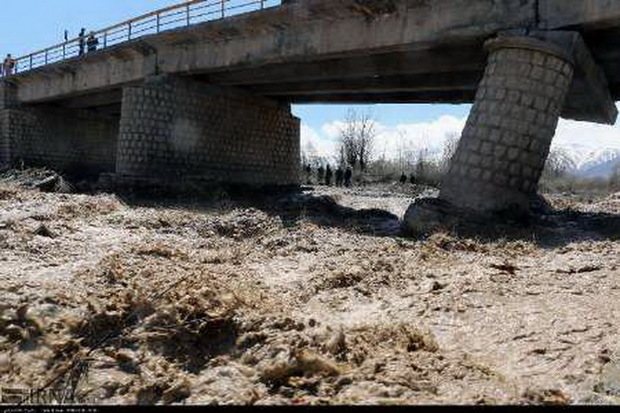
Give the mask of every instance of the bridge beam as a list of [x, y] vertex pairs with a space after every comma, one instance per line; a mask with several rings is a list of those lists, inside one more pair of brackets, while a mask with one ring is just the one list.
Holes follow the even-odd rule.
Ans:
[[290, 113], [290, 105], [286, 105], [232, 88], [224, 88], [173, 77], [160, 76], [148, 79], [143, 85], [126, 87], [123, 92], [122, 111], [115, 179], [120, 183], [144, 180], [161, 183], [177, 183], [189, 180], [208, 181], [257, 185], [282, 185], [298, 183], [300, 140], [300, 122]]
[[479, 216], [490, 213], [504, 214], [508, 212], [518, 216], [528, 214], [531, 195], [535, 193], [565, 101], [575, 74], [575, 60], [571, 49], [557, 43], [557, 35], [553, 34], [554, 42], [527, 36], [503, 36], [488, 41], [485, 46], [489, 52], [488, 63], [473, 106], [449, 170], [442, 183], [439, 201], [423, 201], [411, 206], [404, 219], [415, 232], [423, 232], [438, 225], [452, 225], [458, 215]]

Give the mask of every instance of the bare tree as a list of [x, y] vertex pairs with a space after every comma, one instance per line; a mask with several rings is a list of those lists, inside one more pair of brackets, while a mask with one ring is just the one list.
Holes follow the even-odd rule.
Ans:
[[610, 178], [609, 185], [611, 190], [616, 191], [616, 190], [620, 190], [620, 164], [619, 164], [617, 165], [616, 165]]
[[421, 181], [426, 180], [427, 175], [430, 168], [429, 154], [427, 149], [421, 149], [418, 153], [415, 168], [415, 174], [417, 178]]
[[574, 161], [570, 157], [566, 151], [560, 148], [552, 148], [546, 161], [543, 177], [555, 179], [563, 177], [575, 169], [576, 166]]
[[403, 130], [398, 131], [399, 138], [397, 143], [396, 154], [396, 161], [398, 170], [402, 172], [410, 170], [414, 161], [415, 155], [410, 143], [407, 142], [406, 138], [406, 134]]
[[458, 146], [459, 140], [459, 134], [455, 132], [449, 132], [445, 134], [446, 139], [444, 145], [441, 159], [440, 164], [441, 173], [444, 174], [448, 171], [453, 157], [456, 152]]
[[358, 166], [361, 171], [366, 171], [372, 156], [376, 134], [375, 121], [370, 113], [361, 113], [351, 109], [348, 113], [343, 126], [340, 131], [340, 159], [343, 160], [354, 168]]

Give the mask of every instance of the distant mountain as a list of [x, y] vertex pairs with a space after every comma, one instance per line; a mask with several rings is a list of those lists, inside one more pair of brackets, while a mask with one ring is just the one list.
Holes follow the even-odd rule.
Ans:
[[620, 165], [620, 155], [616, 156], [618, 157], [592, 165], [585, 169], [579, 171], [580, 176], [591, 178], [609, 178]]
[[601, 149], [593, 151], [578, 147], [562, 147], [561, 150], [571, 159], [575, 166], [574, 173], [578, 176], [586, 178], [607, 178], [611, 176], [614, 171], [620, 164], [620, 149], [612, 148]]

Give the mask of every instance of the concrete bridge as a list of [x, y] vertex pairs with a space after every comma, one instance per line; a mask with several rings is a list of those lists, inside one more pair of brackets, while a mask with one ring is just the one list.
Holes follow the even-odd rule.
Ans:
[[612, 124], [618, 115], [614, 103], [620, 97], [620, 1], [609, 0], [283, 0], [197, 0], [151, 13], [98, 32], [99, 51], [79, 55], [79, 38], [17, 59], [17, 73], [3, 79], [0, 88], [0, 165], [20, 161], [68, 170], [113, 174], [120, 178], [178, 179], [191, 177], [256, 184], [296, 184], [299, 155], [299, 121], [290, 112], [291, 103], [357, 103], [362, 102], [475, 103], [440, 196], [443, 201], [476, 211], [495, 211], [516, 207], [526, 211], [528, 196], [535, 191], [559, 117]]

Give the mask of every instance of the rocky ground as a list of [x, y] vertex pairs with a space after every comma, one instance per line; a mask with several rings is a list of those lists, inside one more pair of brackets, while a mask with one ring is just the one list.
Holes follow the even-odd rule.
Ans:
[[29, 388], [61, 390], [83, 402], [109, 404], [517, 404], [620, 403], [620, 194], [591, 199], [560, 195], [546, 197], [557, 211], [500, 237], [479, 238], [446, 231], [412, 239], [401, 233], [399, 219], [415, 197], [434, 195], [431, 189], [396, 184], [349, 189], [311, 187], [295, 194], [277, 194], [238, 199], [223, 192], [209, 201], [130, 200], [107, 194], [88, 195], [44, 192], [30, 188], [22, 173], [7, 173], [0, 180], [0, 388]]

